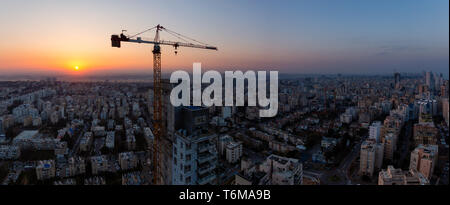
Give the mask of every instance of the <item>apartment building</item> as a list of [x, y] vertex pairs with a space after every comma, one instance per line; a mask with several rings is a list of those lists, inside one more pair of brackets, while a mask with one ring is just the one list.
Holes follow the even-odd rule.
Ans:
[[115, 144], [114, 145], [115, 139], [115, 133], [114, 131], [111, 131], [107, 132], [107, 133], [105, 141], [105, 146], [110, 149], [113, 149]]
[[443, 117], [447, 125], [448, 128], [449, 124], [449, 100], [448, 98], [444, 98], [443, 100], [442, 98], [442, 109]]
[[38, 161], [36, 168], [36, 175], [38, 180], [42, 180], [49, 179], [55, 177], [56, 172], [54, 160], [41, 160], [43, 161]]
[[226, 160], [230, 163], [235, 163], [239, 161], [243, 153], [243, 146], [241, 142], [229, 142], [226, 147]]
[[93, 142], [93, 133], [91, 132], [86, 132], [80, 140], [80, 142], [79, 147], [80, 151], [85, 151], [85, 152], [89, 151], [91, 146]]
[[233, 141], [233, 138], [229, 135], [224, 135], [219, 137], [219, 144], [218, 149], [220, 157], [221, 156], [226, 156], [226, 148], [228, 144], [229, 143]]
[[427, 179], [431, 178], [433, 174], [434, 168], [436, 165], [438, 157], [438, 146], [436, 145], [422, 145], [422, 144], [417, 147], [411, 152], [410, 165], [410, 170], [415, 171], [417, 171], [423, 174]]
[[382, 136], [381, 143], [383, 144], [384, 148], [384, 159], [392, 161], [393, 159], [394, 153], [396, 149], [397, 138], [398, 138], [397, 134], [393, 133], [387, 133], [383, 138]]
[[376, 143], [375, 139], [371, 140], [370, 139], [365, 141], [364, 141], [361, 146], [360, 157], [360, 168], [359, 173], [362, 175], [372, 176], [375, 171], [380, 169], [382, 165], [384, 152], [384, 145], [380, 143]]
[[14, 160], [19, 158], [21, 153], [20, 150], [21, 149], [17, 146], [11, 145], [0, 145], [0, 159], [3, 160]]
[[260, 165], [260, 171], [265, 172], [266, 174], [266, 185], [301, 185], [303, 182], [303, 168], [302, 163], [300, 163], [298, 159], [289, 158], [276, 155], [272, 154]]
[[389, 165], [386, 170], [383, 170], [379, 172], [378, 183], [378, 185], [428, 185], [429, 181], [419, 172], [409, 171], [402, 171], [404, 170], [394, 168], [392, 165]]
[[208, 109], [201, 107], [184, 107], [179, 111], [180, 117], [178, 117], [181, 121], [177, 123], [179, 129], [174, 135], [172, 159], [172, 184], [197, 184], [201, 185], [208, 184], [216, 184], [216, 175], [215, 171], [218, 158], [218, 153], [216, 147], [217, 135], [207, 130], [208, 122]]
[[126, 139], [126, 143], [128, 151], [129, 150], [135, 150], [136, 148], [136, 140], [135, 135], [131, 134], [127, 134]]
[[437, 139], [438, 129], [434, 126], [433, 122], [429, 122], [431, 123], [416, 123], [414, 126], [413, 130], [414, 142], [416, 146], [417, 146], [421, 144], [435, 144], [437, 143]]
[[376, 142], [379, 142], [380, 141], [381, 129], [382, 125], [380, 121], [376, 121], [374, 122], [373, 122], [369, 128], [369, 138], [376, 139]]
[[132, 152], [121, 152], [123, 153], [119, 153], [119, 163], [122, 170], [126, 170], [136, 168], [138, 164], [138, 160], [136, 155]]
[[106, 155], [103, 155], [99, 156], [95, 156], [91, 157], [91, 166], [92, 174], [95, 175], [96, 175], [101, 172], [105, 172], [109, 170], [109, 163]]
[[81, 157], [71, 157], [68, 159], [68, 163], [70, 176], [73, 176], [86, 173], [86, 166], [85, 159]]
[[217, 164], [217, 151], [212, 139], [217, 138], [217, 135], [209, 132], [190, 135], [186, 135], [186, 133], [176, 132], [175, 135], [175, 141], [173, 145], [173, 155], [172, 176], [173, 184], [197, 184], [201, 185], [206, 184], [215, 184], [213, 182], [216, 178], [214, 171]]

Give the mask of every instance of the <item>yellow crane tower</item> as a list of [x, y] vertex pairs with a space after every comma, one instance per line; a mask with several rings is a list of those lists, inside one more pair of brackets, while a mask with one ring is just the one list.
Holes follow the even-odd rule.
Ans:
[[[174, 46], [176, 55], [178, 47], [185, 47], [214, 50], [217, 50], [217, 48], [180, 34], [170, 30], [158, 24], [157, 26], [143, 31], [132, 36], [128, 36], [123, 33], [124, 29], [120, 35], [111, 35], [112, 48], [113, 47], [121, 48], [121, 42], [139, 43], [146, 44], [153, 44], [153, 71], [154, 69], [153, 78], [153, 90], [154, 94], [153, 105], [153, 132], [154, 136], [153, 151], [153, 184], [161, 184], [160, 175], [161, 177], [160, 169], [161, 165], [160, 154], [160, 142], [163, 136], [162, 117], [162, 96], [161, 73], [161, 45]], [[160, 31], [164, 31], [182, 41], [182, 42], [160, 40]], [[137, 37], [146, 32], [156, 29], [154, 40], [145, 40], [141, 37]]]

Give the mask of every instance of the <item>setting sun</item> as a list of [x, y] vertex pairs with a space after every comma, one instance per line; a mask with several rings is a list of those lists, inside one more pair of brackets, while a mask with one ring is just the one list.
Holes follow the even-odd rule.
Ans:
[[79, 66], [75, 66], [75, 70], [79, 70]]

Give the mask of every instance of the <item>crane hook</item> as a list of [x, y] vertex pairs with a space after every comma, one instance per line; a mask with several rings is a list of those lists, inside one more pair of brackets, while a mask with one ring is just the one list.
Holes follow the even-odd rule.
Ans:
[[176, 56], [178, 53], [177, 48], [178, 50], [179, 45], [177, 42], [174, 46], [175, 50], [174, 52]]

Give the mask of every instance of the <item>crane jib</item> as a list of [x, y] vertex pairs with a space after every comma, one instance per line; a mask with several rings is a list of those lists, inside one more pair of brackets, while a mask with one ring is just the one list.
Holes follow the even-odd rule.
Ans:
[[217, 47], [213, 47], [208, 46], [204, 48], [208, 49], [217, 50], [218, 50]]
[[119, 48], [121, 47], [121, 43], [122, 41], [127, 42], [139, 43], [150, 44], [156, 44], [174, 46], [175, 48], [182, 47], [188, 47], [205, 49], [214, 50], [218, 50], [217, 47], [204, 45], [200, 45], [189, 43], [178, 42], [166, 41], [163, 40], [155, 42], [156, 41], [151, 41], [143, 40], [142, 38], [138, 37], [135, 39], [131, 39], [126, 36], [122, 34], [123, 35], [112, 35], [111, 37], [112, 47], [116, 47]]

